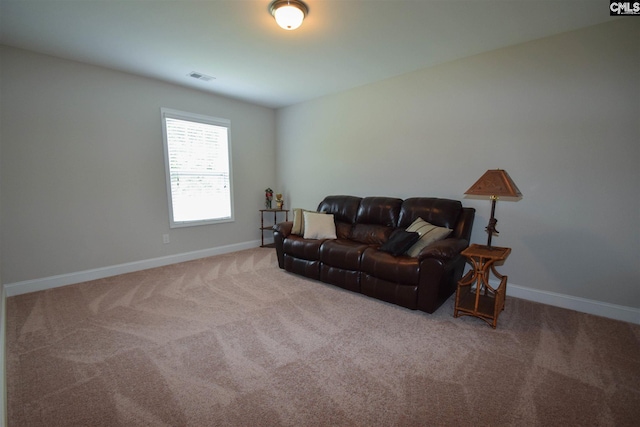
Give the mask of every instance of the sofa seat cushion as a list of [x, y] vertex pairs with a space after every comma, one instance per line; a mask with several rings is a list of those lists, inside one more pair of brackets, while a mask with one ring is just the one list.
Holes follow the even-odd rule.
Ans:
[[344, 269], [356, 271], [360, 269], [360, 263], [361, 257], [364, 252], [369, 246], [364, 244], [344, 239], [339, 239], [337, 240], [328, 240], [323, 243], [320, 249], [320, 259], [323, 264]]
[[304, 239], [303, 237], [295, 235], [290, 235], [283, 243], [283, 253], [301, 259], [314, 261], [318, 261], [320, 256], [320, 247], [325, 240], [318, 240]]
[[368, 248], [362, 256], [360, 271], [374, 277], [398, 284], [411, 285], [415, 285], [419, 282], [420, 268], [420, 264], [417, 258], [402, 256], [395, 257], [389, 253], [378, 250], [374, 248]]

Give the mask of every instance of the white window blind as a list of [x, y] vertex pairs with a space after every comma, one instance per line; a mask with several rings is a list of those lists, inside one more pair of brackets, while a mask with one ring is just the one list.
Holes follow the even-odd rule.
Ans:
[[233, 221], [233, 207], [230, 144], [230, 120], [204, 116], [162, 108], [163, 133], [165, 150], [165, 162], [171, 227], [176, 227]]

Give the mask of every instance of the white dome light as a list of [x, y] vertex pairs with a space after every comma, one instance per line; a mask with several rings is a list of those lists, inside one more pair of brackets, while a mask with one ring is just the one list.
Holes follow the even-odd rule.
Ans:
[[271, 3], [270, 8], [271, 13], [280, 27], [286, 30], [295, 30], [301, 25], [308, 12], [308, 7], [303, 2], [296, 0], [277, 0]]

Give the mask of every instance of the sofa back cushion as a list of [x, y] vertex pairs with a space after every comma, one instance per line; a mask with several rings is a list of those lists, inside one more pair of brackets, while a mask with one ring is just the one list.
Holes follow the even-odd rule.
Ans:
[[398, 227], [404, 229], [411, 225], [417, 218], [421, 218], [425, 221], [437, 226], [455, 230], [459, 218], [462, 211], [462, 205], [460, 201], [448, 199], [436, 198], [420, 198], [407, 198], [402, 204], [398, 223]]
[[400, 208], [402, 204], [402, 199], [385, 197], [366, 197], [361, 200], [355, 224], [352, 229], [349, 238], [362, 243], [376, 245], [380, 245], [387, 241], [399, 218]]
[[366, 197], [361, 200], [357, 215], [356, 224], [372, 224], [395, 228], [397, 224], [402, 204], [402, 199], [385, 197]]
[[324, 198], [320, 203], [317, 210], [320, 212], [325, 212], [333, 215], [335, 220], [337, 238], [342, 239], [346, 239], [350, 235], [352, 228], [357, 216], [358, 211], [362, 198], [354, 196], [338, 195], [332, 195]]
[[320, 203], [317, 210], [319, 212], [324, 212], [333, 214], [336, 222], [342, 222], [350, 224], [355, 223], [359, 208], [362, 198], [353, 196], [333, 195], [324, 198]]

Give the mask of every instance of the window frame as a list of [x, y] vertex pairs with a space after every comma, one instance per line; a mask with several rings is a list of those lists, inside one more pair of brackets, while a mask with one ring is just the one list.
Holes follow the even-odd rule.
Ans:
[[[186, 112], [162, 107], [161, 112], [162, 132], [163, 136], [165, 175], [167, 190], [170, 228], [175, 228], [206, 225], [233, 222], [235, 221], [234, 210], [233, 178], [232, 165], [231, 120], [227, 119]], [[227, 129], [227, 150], [228, 162], [230, 215], [224, 217], [192, 220], [176, 221], [174, 217], [174, 200], [171, 182], [172, 181], [171, 168], [169, 154], [169, 142], [167, 132], [167, 118], [228, 128]]]

